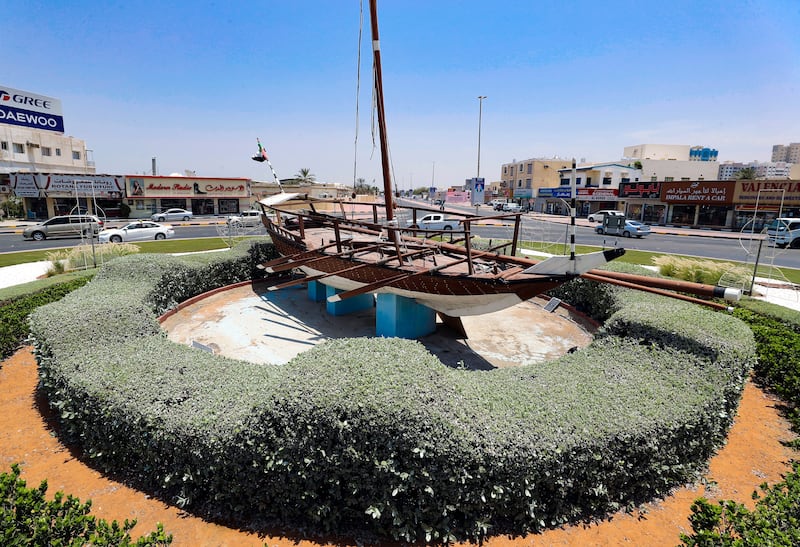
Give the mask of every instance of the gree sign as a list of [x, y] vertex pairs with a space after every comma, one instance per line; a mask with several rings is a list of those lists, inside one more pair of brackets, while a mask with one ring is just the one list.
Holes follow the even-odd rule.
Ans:
[[15, 89], [0, 84], [0, 124], [7, 124], [27, 127], [35, 129], [47, 130], [64, 133], [64, 126], [60, 100]]

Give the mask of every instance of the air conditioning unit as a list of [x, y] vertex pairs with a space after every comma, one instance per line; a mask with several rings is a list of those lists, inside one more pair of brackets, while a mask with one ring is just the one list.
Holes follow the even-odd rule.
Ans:
[[0, 193], [6, 193], [4, 194], [10, 193], [11, 190], [9, 186], [5, 185], [0, 185]]

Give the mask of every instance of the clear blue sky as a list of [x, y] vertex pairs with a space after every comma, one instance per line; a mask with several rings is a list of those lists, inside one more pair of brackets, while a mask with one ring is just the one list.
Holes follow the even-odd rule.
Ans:
[[[396, 182], [399, 187], [460, 184], [477, 173], [479, 95], [484, 95], [481, 130], [481, 176], [498, 181], [502, 163], [533, 157], [575, 157], [597, 162], [619, 160], [625, 146], [646, 143], [702, 145], [718, 149], [720, 161], [769, 161], [772, 145], [800, 141], [800, 2], [796, 0], [625, 0], [592, 1], [379, 0], [379, 12], [388, 131]], [[250, 160], [260, 136], [281, 179], [308, 167], [318, 180], [351, 184], [354, 178], [359, 0], [280, 0], [237, 2], [75, 1], [28, 1], [4, 5], [0, 26], [4, 52], [0, 84], [61, 99], [66, 133], [85, 140], [100, 173], [127, 174], [150, 172], [151, 158], [157, 157], [159, 175], [193, 169], [200, 176], [240, 176], [270, 181], [268, 167]], [[357, 176], [381, 184], [378, 151], [373, 154], [370, 130], [371, 59], [368, 8], [365, 0]]]

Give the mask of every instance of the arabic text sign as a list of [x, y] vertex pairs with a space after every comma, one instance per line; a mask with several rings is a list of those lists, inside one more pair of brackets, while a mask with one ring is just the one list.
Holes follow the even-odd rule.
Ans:
[[731, 182], [709, 182], [697, 181], [691, 182], [687, 181], [685, 182], [671, 182], [663, 183], [661, 189], [661, 201], [670, 204], [690, 204], [713, 205], [728, 205], [733, 203], [734, 186]]

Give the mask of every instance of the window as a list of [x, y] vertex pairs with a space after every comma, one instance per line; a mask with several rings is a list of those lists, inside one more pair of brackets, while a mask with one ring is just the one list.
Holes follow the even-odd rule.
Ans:
[[507, 174], [508, 170], [507, 166], [503, 166], [503, 173], [506, 174]]
[[670, 182], [674, 181], [674, 177], [665, 177], [664, 180], [666, 182]]
[[532, 171], [533, 167], [532, 163], [528, 163], [527, 166], [527, 174], [532, 174]]
[[682, 176], [681, 181], [687, 181], [691, 180], [690, 177], [683, 177]]
[[60, 157], [61, 155], [61, 150], [60, 148], [56, 148], [55, 150], [56, 154], [56, 156]]
[[591, 177], [587, 177], [586, 182], [586, 186], [590, 186], [592, 182], [592, 178]]
[[52, 151], [50, 147], [42, 147], [41, 150], [41, 155], [44, 156], [48, 156], [48, 157], [52, 155]]
[[612, 178], [610, 177], [604, 177], [602, 183], [605, 185], [610, 185], [612, 181]]
[[0, 150], [8, 150], [8, 143], [7, 141], [4, 141], [0, 142]]
[[16, 154], [23, 154], [24, 152], [24, 145], [20, 143], [13, 143], [13, 147], [15, 155]]
[[576, 180], [576, 185], [580, 185], [582, 181], [582, 177], [577, 177]]
[[72, 154], [72, 159], [75, 160], [79, 160], [81, 159], [81, 155], [80, 151], [73, 151]]
[[517, 185], [518, 188], [522, 188], [522, 181], [523, 180], [519, 179]]

